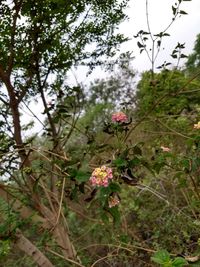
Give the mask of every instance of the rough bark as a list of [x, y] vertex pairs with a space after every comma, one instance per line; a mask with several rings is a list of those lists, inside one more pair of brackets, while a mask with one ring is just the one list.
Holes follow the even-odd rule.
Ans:
[[38, 266], [43, 267], [54, 267], [54, 266], [44, 254], [32, 243], [22, 234], [20, 230], [17, 230], [15, 237], [16, 238], [15, 243], [18, 248], [23, 251], [32, 258], [34, 262], [38, 264]]

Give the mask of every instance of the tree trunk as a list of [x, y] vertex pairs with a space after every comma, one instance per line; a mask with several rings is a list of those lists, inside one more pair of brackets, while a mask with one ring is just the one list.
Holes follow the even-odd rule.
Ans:
[[55, 214], [51, 211], [45, 206], [41, 205], [39, 210], [43, 212], [42, 216], [35, 214], [35, 211], [28, 207], [27, 207], [13, 196], [6, 190], [5, 185], [0, 185], [0, 198], [4, 199], [4, 201], [8, 203], [12, 203], [12, 209], [17, 212], [19, 212], [20, 215], [22, 219], [26, 219], [31, 217], [32, 222], [35, 223], [39, 223], [39, 227], [43, 228], [43, 229], [52, 231], [52, 237], [54, 238], [61, 250], [63, 255], [66, 259], [70, 258], [75, 260], [77, 259], [75, 250], [72, 243], [69, 238], [69, 236], [68, 229], [64, 229], [67, 228], [63, 226], [61, 218], [60, 217], [59, 222], [56, 222], [57, 218], [57, 214]]
[[22, 234], [20, 230], [17, 230], [17, 232], [15, 236], [16, 238], [15, 244], [17, 245], [19, 249], [23, 251], [32, 258], [34, 262], [38, 264], [38, 266], [43, 267], [54, 267], [54, 266], [44, 254], [32, 243]]

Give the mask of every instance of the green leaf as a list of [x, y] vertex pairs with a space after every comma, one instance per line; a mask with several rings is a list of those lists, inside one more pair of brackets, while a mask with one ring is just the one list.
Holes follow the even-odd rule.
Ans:
[[133, 149], [134, 154], [138, 155], [142, 155], [142, 151], [140, 147], [138, 146], [134, 146]]
[[144, 45], [142, 44], [138, 41], [137, 44], [139, 48], [144, 48]]
[[173, 263], [173, 267], [181, 267], [186, 265], [187, 264], [188, 264], [186, 260], [184, 258], [180, 257], [177, 257], [173, 260], [172, 265]]
[[121, 186], [120, 188], [119, 184], [115, 183], [111, 182], [113, 183], [110, 183], [109, 187], [112, 192], [120, 192], [121, 190]]
[[0, 258], [4, 257], [5, 256], [9, 255], [10, 250], [11, 248], [10, 244], [10, 240], [9, 239], [7, 240], [0, 240]]
[[113, 221], [115, 225], [119, 225], [120, 221], [120, 213], [118, 207], [119, 206], [114, 206], [116, 207], [109, 208], [109, 212], [113, 218]]
[[164, 250], [160, 250], [156, 252], [151, 258], [151, 260], [157, 263], [161, 264], [170, 263], [170, 253], [169, 255], [168, 251]]
[[104, 210], [101, 214], [101, 218], [103, 222], [103, 223], [108, 224], [109, 222], [109, 218], [106, 212]]
[[36, 179], [33, 186], [33, 192], [37, 192], [38, 188], [38, 186], [40, 179], [42, 175], [42, 173], [39, 177], [39, 178]]
[[173, 6], [172, 7], [173, 15], [175, 15], [177, 11], [177, 8]]
[[117, 158], [117, 159], [113, 161], [113, 164], [117, 167], [126, 167], [128, 163], [127, 162], [125, 159], [121, 158]]
[[157, 42], [157, 46], [160, 47], [161, 43], [161, 41], [159, 39]]
[[145, 35], [149, 35], [151, 33], [143, 31], [142, 34]]
[[190, 169], [191, 168], [189, 159], [183, 159], [181, 162], [181, 164], [184, 168], [185, 171], [189, 171]]
[[5, 123], [6, 122], [0, 121], [0, 127], [2, 127]]
[[185, 15], [189, 14], [188, 13], [182, 10], [181, 11], [180, 9], [179, 14]]
[[181, 53], [180, 58], [187, 58], [188, 56], [184, 54], [182, 54]]
[[100, 198], [104, 199], [103, 200], [109, 196], [112, 192], [109, 186], [107, 187], [101, 187], [99, 193], [100, 191]]
[[140, 164], [141, 164], [141, 160], [137, 157], [134, 157], [133, 159], [129, 161], [129, 167], [133, 168], [134, 167]]
[[164, 33], [163, 36], [170, 36], [170, 34], [168, 33]]
[[90, 173], [85, 172], [80, 170], [79, 172], [78, 170], [75, 176], [75, 179], [80, 182], [84, 182], [88, 181], [90, 177]]
[[70, 195], [70, 199], [73, 200], [77, 200], [78, 187], [76, 186], [71, 190]]

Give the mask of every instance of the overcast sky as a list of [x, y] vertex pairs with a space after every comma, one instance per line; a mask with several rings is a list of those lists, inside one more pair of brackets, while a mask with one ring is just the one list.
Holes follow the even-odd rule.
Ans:
[[[181, 8], [179, 9], [186, 11], [189, 15], [183, 15], [175, 21], [167, 32], [172, 36], [163, 38], [164, 49], [158, 57], [157, 65], [162, 64], [164, 60], [168, 61], [172, 59], [169, 55], [170, 55], [175, 46], [176, 46], [177, 42], [184, 43], [186, 48], [183, 52], [186, 54], [191, 53], [196, 39], [196, 35], [200, 32], [200, 0], [194, 0], [190, 1], [185, 1], [181, 3]], [[139, 50], [136, 44], [137, 40], [133, 36], [140, 30], [148, 31], [146, 20], [146, 0], [130, 0], [129, 8], [127, 11], [128, 16], [130, 18], [128, 22], [123, 23], [120, 29], [124, 34], [129, 36], [132, 40], [127, 43], [123, 45], [123, 49], [131, 50], [136, 59], [133, 62], [133, 66], [136, 70], [141, 71], [149, 69], [150, 65], [145, 53], [139, 54]], [[153, 34], [156, 34], [163, 31], [167, 27], [171, 21], [172, 17], [172, 5], [179, 1], [175, 0], [148, 0], [149, 14], [150, 27]]]
[[[185, 43], [185, 48], [182, 52], [187, 55], [191, 53], [198, 33], [200, 33], [200, 0], [194, 0], [190, 1], [185, 1], [181, 3], [180, 10], [184, 10], [188, 15], [179, 16], [172, 25], [167, 32], [171, 35], [163, 39], [161, 52], [159, 54], [155, 65], [157, 66], [161, 65], [164, 61], [171, 62], [176, 65], [176, 62], [170, 55], [178, 42], [181, 43]], [[123, 44], [121, 48], [121, 52], [132, 51], [135, 58], [132, 65], [136, 71], [140, 72], [151, 69], [150, 63], [144, 51], [141, 55], [137, 44], [138, 39], [132, 37], [140, 30], [148, 31], [146, 15], [146, 0], [130, 0], [129, 7], [126, 12], [129, 17], [129, 21], [123, 22], [119, 29], [124, 35], [129, 37], [131, 40]], [[177, 0], [148, 0], [148, 10], [150, 26], [152, 33], [156, 34], [161, 32], [169, 25], [172, 20], [172, 6], [179, 1]], [[77, 73], [77, 78], [79, 82], [87, 83], [95, 78], [100, 78], [105, 77], [105, 74], [97, 69], [92, 75], [85, 79], [85, 74], [84, 69], [80, 68], [80, 72]], [[182, 65], [184, 62], [182, 59]]]

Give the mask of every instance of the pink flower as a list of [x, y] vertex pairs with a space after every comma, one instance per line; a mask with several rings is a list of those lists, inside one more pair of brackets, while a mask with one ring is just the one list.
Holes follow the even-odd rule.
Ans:
[[115, 122], [119, 122], [117, 123], [122, 122], [127, 122], [128, 119], [126, 114], [122, 112], [117, 112], [113, 114], [112, 117], [112, 121]]
[[200, 121], [196, 124], [194, 124], [194, 129], [200, 129]]
[[102, 167], [96, 168], [95, 169], [92, 173], [91, 177], [90, 178], [90, 182], [91, 182], [93, 186], [100, 186], [107, 187], [109, 183], [109, 180], [113, 178], [112, 169], [108, 167], [104, 166], [100, 166]]
[[168, 147], [161, 146], [162, 151], [165, 152], [170, 152], [172, 150]]
[[110, 196], [109, 200], [108, 201], [109, 208], [111, 208], [115, 206], [119, 205], [120, 201], [119, 199], [116, 195], [114, 196]]

